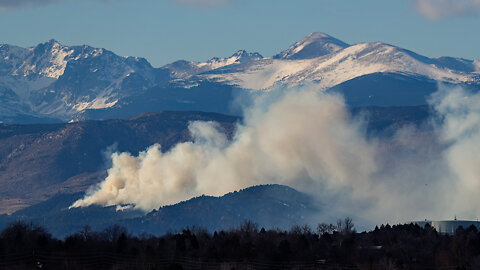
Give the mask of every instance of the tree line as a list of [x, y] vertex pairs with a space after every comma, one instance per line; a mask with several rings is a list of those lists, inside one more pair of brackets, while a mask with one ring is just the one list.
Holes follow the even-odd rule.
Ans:
[[186, 228], [176, 233], [168, 233], [162, 236], [146, 235], [132, 235], [123, 226], [111, 226], [99, 232], [93, 231], [87, 226], [62, 240], [54, 238], [43, 228], [32, 223], [18, 222], [9, 224], [0, 234], [0, 269], [361, 269], [480, 269], [480, 232], [473, 226], [465, 229], [460, 227], [454, 235], [439, 234], [428, 225], [424, 228], [414, 224], [394, 225], [383, 225], [368, 232], [356, 232], [352, 220], [346, 217], [335, 224], [320, 223], [315, 229], [308, 226], [294, 226], [289, 230], [271, 229], [267, 230], [250, 221], [246, 221], [237, 228], [226, 231], [210, 232], [201, 228]]

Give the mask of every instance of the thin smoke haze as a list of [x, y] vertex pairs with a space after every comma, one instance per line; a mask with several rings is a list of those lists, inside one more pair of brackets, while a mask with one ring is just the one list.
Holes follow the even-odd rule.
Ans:
[[273, 100], [258, 99], [251, 108], [246, 111], [243, 123], [238, 125], [234, 138], [230, 141], [218, 129], [216, 124], [211, 122], [192, 122], [189, 127], [194, 142], [180, 143], [167, 152], [162, 152], [160, 145], [154, 145], [137, 156], [126, 153], [113, 153], [112, 166], [106, 179], [87, 193], [84, 198], [74, 203], [71, 207], [82, 207], [94, 204], [107, 206], [116, 205], [132, 205], [136, 208], [147, 211], [204, 194], [219, 195], [253, 185], [274, 183], [287, 185], [315, 196], [332, 212], [344, 213], [358, 216], [371, 222], [400, 222], [418, 218], [448, 218], [455, 213], [471, 219], [479, 215], [475, 193], [480, 184], [478, 180], [480, 160], [477, 156], [480, 140], [480, 95], [469, 93], [460, 88], [450, 89], [440, 86], [440, 90], [431, 97], [430, 104], [439, 117], [431, 120], [426, 127], [407, 126], [400, 129], [391, 137], [367, 136], [364, 119], [351, 116], [341, 96], [316, 91], [311, 89], [288, 92]]
[[456, 17], [471, 16], [480, 13], [480, 0], [415, 0], [414, 5], [415, 10], [421, 15], [432, 21], [438, 20], [450, 17]]

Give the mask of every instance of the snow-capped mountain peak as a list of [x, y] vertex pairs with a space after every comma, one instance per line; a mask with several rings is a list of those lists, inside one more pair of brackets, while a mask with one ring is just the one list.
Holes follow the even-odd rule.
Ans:
[[288, 50], [283, 52], [281, 57], [274, 57], [274, 59], [263, 59], [235, 68], [222, 68], [200, 76], [206, 78], [239, 86], [246, 89], [263, 90], [271, 89], [278, 86], [289, 87], [313, 82], [319, 89], [326, 89], [357, 77], [375, 73], [388, 73], [407, 74], [426, 77], [435, 80], [453, 83], [465, 83], [477, 81], [477, 76], [471, 73], [475, 71], [474, 61], [470, 60], [465, 60], [453, 58], [446, 58], [434, 59], [419, 55], [411, 51], [380, 42], [361, 43], [346, 47], [339, 48], [327, 54], [316, 57], [295, 59], [297, 53], [304, 52], [307, 47], [313, 44], [311, 41], [325, 38], [334, 39], [324, 34], [316, 33], [310, 35], [302, 41], [298, 42]]
[[245, 50], [240, 50], [238, 51], [229, 58], [234, 59], [236, 59], [235, 62], [242, 63], [242, 62], [246, 62], [254, 60], [262, 59], [263, 57], [262, 55], [257, 52], [251, 53], [249, 53]]
[[54, 39], [50, 39], [50, 40], [42, 44], [48, 45], [50, 47], [64, 47], [61, 43]]
[[57, 41], [52, 38], [49, 42], [42, 44], [34, 48], [34, 54], [32, 60], [31, 65], [25, 67], [25, 71], [30, 72], [36, 72], [46, 77], [53, 78], [59, 78], [64, 72], [68, 61], [70, 56], [74, 53], [74, 50], [68, 47], [61, 44]]
[[[52, 38], [50, 41], [26, 49], [20, 48], [10, 47], [9, 52], [11, 56], [16, 56], [17, 59], [22, 61], [10, 62], [10, 74], [14, 76], [23, 76], [25, 77], [33, 75], [39, 75], [45, 77], [58, 79], [63, 73], [67, 64], [69, 56], [73, 54], [74, 51], [68, 47], [61, 44]], [[10, 59], [7, 58], [2, 59], [6, 62]]]
[[198, 64], [198, 67], [208, 67], [209, 70], [211, 70], [230, 65], [234, 64], [243, 63], [255, 60], [258, 60], [263, 58], [263, 56], [256, 52], [254, 53], [249, 53], [245, 50], [239, 50], [231, 56], [226, 58], [213, 58], [206, 62]]
[[324, 33], [319, 32], [315, 32], [310, 34], [300, 41], [295, 43], [286, 50], [278, 54], [273, 57], [275, 59], [289, 59], [293, 60], [304, 59], [309, 59], [318, 57], [326, 55], [343, 49], [349, 46], [348, 44]]
[[106, 50], [99, 48], [94, 48], [86, 45], [80, 46], [66, 46], [53, 39], [34, 47], [24, 48], [8, 45], [0, 45], [0, 68], [0, 72], [15, 76], [21, 76], [25, 77], [38, 76], [49, 78], [57, 79], [64, 74], [68, 62], [91, 57], [97, 57], [103, 54]]
[[199, 62], [180, 60], [162, 67], [170, 71], [173, 77], [179, 78], [183, 78], [188, 77], [210, 71], [217, 69], [235, 64], [245, 63], [263, 59], [263, 56], [257, 52], [250, 53], [245, 50], [240, 50], [229, 57], [223, 58], [215, 57], [205, 62]]

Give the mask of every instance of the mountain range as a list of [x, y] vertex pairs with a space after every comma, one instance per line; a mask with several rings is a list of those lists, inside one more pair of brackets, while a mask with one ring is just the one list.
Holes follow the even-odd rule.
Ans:
[[353, 106], [405, 106], [426, 104], [426, 97], [437, 89], [437, 82], [461, 85], [478, 90], [480, 86], [480, 61], [449, 57], [429, 58], [395, 46], [379, 42], [348, 44], [324, 33], [312, 33], [289, 48], [271, 57], [264, 57], [258, 53], [251, 53], [241, 50], [229, 57], [221, 58], [215, 57], [205, 62], [180, 60], [155, 69], [145, 58], [119, 56], [109, 50], [85, 46], [65, 46], [54, 40], [28, 48], [0, 44], [0, 121], [6, 123], [63, 122], [91, 119], [107, 119], [133, 116], [147, 111], [170, 110], [197, 110], [231, 114], [240, 114], [233, 104], [239, 95], [255, 95], [268, 93], [276, 89], [307, 86], [327, 91], [341, 91], [345, 96], [347, 103]]

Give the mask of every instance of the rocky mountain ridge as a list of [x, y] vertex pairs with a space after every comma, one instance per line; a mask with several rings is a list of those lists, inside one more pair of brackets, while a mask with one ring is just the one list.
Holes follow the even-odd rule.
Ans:
[[[6, 123], [27, 122], [76, 121], [86, 119], [107, 119], [114, 111], [131, 110], [131, 116], [141, 113], [147, 95], [153, 111], [166, 109], [209, 110], [204, 101], [214, 94], [209, 90], [213, 85], [224, 97], [214, 100], [220, 109], [212, 108], [212, 112], [233, 113], [227, 110], [235, 95], [230, 93], [234, 89], [248, 95], [254, 92], [267, 93], [278, 88], [300, 87], [306, 85], [323, 90], [327, 90], [356, 79], [375, 74], [391, 74], [403, 76], [409, 79], [421, 78], [422, 82], [437, 81], [452, 84], [472, 86], [480, 90], [480, 61], [449, 57], [429, 58], [395, 46], [379, 42], [363, 43], [350, 45], [324, 33], [312, 33], [286, 50], [270, 58], [266, 58], [258, 53], [251, 53], [241, 50], [229, 57], [221, 58], [215, 57], [205, 62], [198, 62], [181, 60], [158, 68], [152, 67], [145, 58], [119, 56], [108, 50], [86, 46], [65, 46], [54, 40], [29, 48], [22, 48], [5, 44], [0, 46], [0, 121]], [[383, 106], [392, 105], [382, 99], [377, 99], [374, 105]], [[369, 97], [359, 89], [356, 99]], [[396, 85], [398, 81], [393, 81], [388, 85]], [[394, 104], [399, 106], [411, 104]]]

